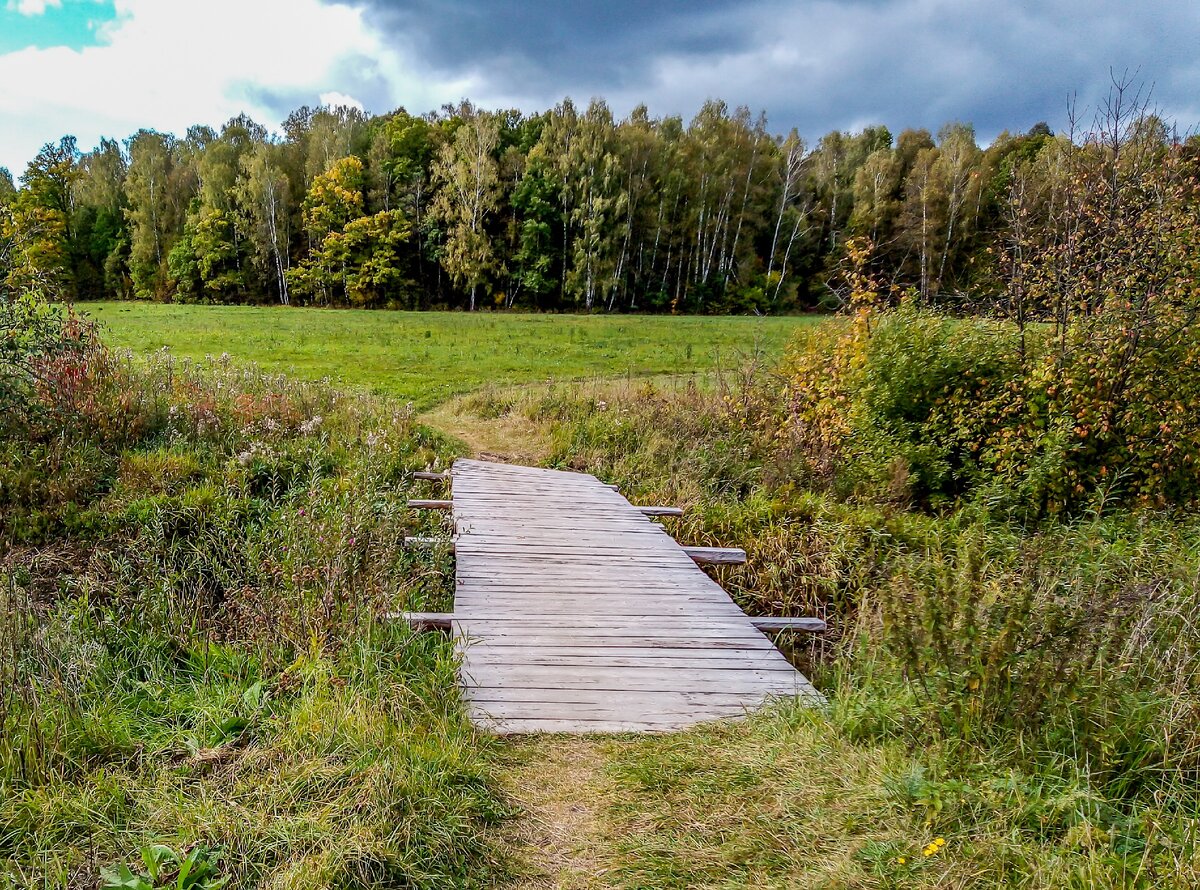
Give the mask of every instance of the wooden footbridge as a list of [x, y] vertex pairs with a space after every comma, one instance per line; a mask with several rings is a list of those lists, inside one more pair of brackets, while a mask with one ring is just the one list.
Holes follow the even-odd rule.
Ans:
[[762, 632], [789, 627], [816, 631], [825, 625], [813, 619], [753, 620], [696, 563], [745, 561], [743, 552], [710, 548], [683, 548], [649, 516], [678, 515], [677, 509], [636, 507], [591, 475], [459, 459], [450, 471], [452, 501], [411, 501], [411, 506], [453, 510], [456, 586], [453, 615], [410, 614], [415, 626], [451, 628], [461, 654], [461, 683], [474, 723], [498, 733], [665, 731], [707, 721], [740, 716], [774, 698], [785, 696], [822, 697]]

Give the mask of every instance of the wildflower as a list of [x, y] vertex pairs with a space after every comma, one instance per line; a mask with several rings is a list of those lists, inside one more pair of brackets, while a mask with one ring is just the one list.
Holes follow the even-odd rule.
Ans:
[[926, 858], [932, 856], [939, 852], [946, 844], [944, 837], [938, 837], [923, 848], [923, 854]]
[[906, 857], [901, 856], [897, 858], [897, 863], [901, 865], [905, 865], [907, 861]]

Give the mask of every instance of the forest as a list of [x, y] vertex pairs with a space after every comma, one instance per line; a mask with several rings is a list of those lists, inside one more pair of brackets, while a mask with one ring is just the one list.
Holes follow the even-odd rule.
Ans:
[[[219, 129], [193, 125], [182, 138], [144, 128], [122, 142], [107, 139], [84, 153], [71, 135], [46, 144], [17, 179], [0, 169], [0, 273], [8, 290], [35, 289], [53, 299], [129, 298], [202, 303], [268, 303], [375, 308], [517, 308], [526, 310], [768, 314], [845, 305], [849, 296], [846, 245], [854, 239], [873, 277], [895, 294], [913, 292], [930, 304], [988, 309], [1009, 289], [1001, 257], [1014, 232], [1059, 211], [1071, 150], [1080, 139], [1073, 124], [1057, 135], [1043, 123], [1022, 134], [1003, 133], [982, 149], [970, 124], [949, 123], [936, 133], [872, 126], [855, 133], [833, 131], [810, 144], [796, 131], [772, 134], [763, 115], [710, 100], [687, 125], [680, 117], [652, 118], [643, 105], [620, 121], [600, 98], [581, 109], [568, 99], [544, 113], [480, 110], [467, 101], [416, 117], [402, 109], [374, 117], [349, 107], [298, 108], [276, 134], [242, 114]], [[1142, 113], [1135, 141], [1163, 153], [1187, 149], [1161, 120]]]

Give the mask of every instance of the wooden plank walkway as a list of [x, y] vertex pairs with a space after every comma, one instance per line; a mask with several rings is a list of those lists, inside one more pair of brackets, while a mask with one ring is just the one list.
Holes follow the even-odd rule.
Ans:
[[451, 470], [457, 570], [453, 628], [462, 658], [462, 683], [474, 722], [498, 733], [660, 731], [741, 715], [774, 697], [799, 695], [821, 700], [821, 696], [666, 532], [620, 495], [589, 475], [459, 459]]

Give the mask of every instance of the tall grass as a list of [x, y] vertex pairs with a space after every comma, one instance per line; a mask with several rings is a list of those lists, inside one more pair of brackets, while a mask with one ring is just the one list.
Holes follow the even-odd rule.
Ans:
[[[937, 865], [898, 868], [897, 857], [922, 863], [927, 830], [899, 819], [885, 843], [879, 831], [832, 831], [858, 852], [840, 872], [816, 871], [831, 883], [858, 886], [991, 886], [1008, 883], [1042, 886], [1189, 886], [1200, 878], [1195, 826], [1200, 818], [1200, 525], [1192, 515], [1114, 509], [1022, 526], [976, 501], [932, 511], [910, 507], [885, 480], [876, 489], [831, 485], [778, 429], [782, 384], [765, 369], [741, 379], [729, 377], [707, 388], [623, 384], [517, 395], [481, 394], [473, 407], [483, 413], [519, 412], [546, 425], [556, 464], [597, 473], [637, 500], [682, 504], [688, 511], [671, 529], [683, 542], [745, 547], [750, 563], [715, 572], [747, 612], [762, 614], [819, 614], [830, 620], [830, 635], [796, 641], [798, 661], [830, 696], [834, 706], [815, 731], [803, 721], [765, 719], [726, 734], [649, 742], [626, 760], [629, 822], [638, 839], [622, 860], [633, 885], [679, 886], [723, 880], [755, 882], [780, 872], [767, 865], [742, 873], [725, 860], [740, 843], [764, 844], [773, 857], [806, 856], [804, 821], [756, 825], [737, 781], [720, 778], [761, 745], [784, 754], [791, 743], [812, 751], [812, 732], [836, 732], [858, 753], [837, 755], [853, 764], [891, 745], [918, 753], [873, 775], [877, 807], [928, 816], [934, 829], [959, 840]], [[749, 782], [767, 799], [805, 770], [772, 764], [771, 777]], [[665, 790], [674, 751], [683, 751], [682, 799]], [[821, 763], [832, 774], [822, 788], [838, 784], [842, 759]], [[726, 816], [709, 794], [730, 794]], [[837, 820], [840, 806], [818, 810]], [[867, 809], [844, 817], [870, 819]]]
[[508, 867], [487, 830], [506, 813], [494, 789], [492, 744], [474, 733], [457, 698], [453, 647], [443, 637], [414, 634], [385, 620], [387, 612], [444, 597], [445, 565], [402, 548], [403, 535], [420, 524], [405, 508], [410, 471], [446, 458], [447, 446], [403, 409], [234, 367], [229, 361], [177, 362], [162, 354], [142, 363], [98, 349], [67, 367], [38, 396], [55, 410], [0, 440], [0, 538], [5, 545], [0, 574], [0, 886], [95, 886], [101, 869], [136, 861], [146, 844], [215, 849], [219, 873], [238, 887], [490, 886]]

